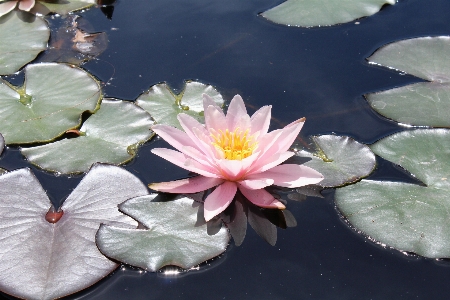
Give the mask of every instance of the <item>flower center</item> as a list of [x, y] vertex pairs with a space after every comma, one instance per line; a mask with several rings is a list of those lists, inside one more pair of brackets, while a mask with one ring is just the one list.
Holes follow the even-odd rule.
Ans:
[[243, 131], [238, 128], [231, 132], [227, 128], [225, 131], [219, 130], [218, 132], [210, 133], [213, 140], [212, 144], [223, 158], [231, 160], [241, 160], [245, 158], [250, 156], [256, 148], [258, 144], [255, 140], [254, 135], [249, 135], [249, 130]]

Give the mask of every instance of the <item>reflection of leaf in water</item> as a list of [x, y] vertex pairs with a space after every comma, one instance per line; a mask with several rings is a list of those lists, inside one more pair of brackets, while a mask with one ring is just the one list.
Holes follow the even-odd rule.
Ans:
[[39, 61], [48, 62], [64, 62], [76, 65], [79, 65], [101, 54], [108, 47], [108, 40], [106, 32], [92, 33], [87, 32], [94, 31], [90, 23], [83, 18], [76, 15], [74, 16], [70, 15], [58, 30], [54, 33], [50, 43], [49, 49], [42, 54], [39, 58]]

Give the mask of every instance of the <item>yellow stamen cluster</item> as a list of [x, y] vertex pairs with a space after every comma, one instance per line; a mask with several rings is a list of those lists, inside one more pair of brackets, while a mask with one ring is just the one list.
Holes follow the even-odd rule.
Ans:
[[249, 136], [249, 130], [243, 131], [238, 128], [231, 132], [227, 129], [224, 131], [220, 130], [217, 132], [211, 133], [211, 137], [212, 137], [214, 141], [212, 144], [223, 158], [231, 160], [241, 160], [245, 158], [250, 156], [256, 148], [258, 143], [254, 139], [253, 135]]

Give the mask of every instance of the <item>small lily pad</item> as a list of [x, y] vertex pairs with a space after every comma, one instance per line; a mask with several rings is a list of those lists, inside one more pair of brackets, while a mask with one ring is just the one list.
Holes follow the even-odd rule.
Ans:
[[95, 235], [101, 223], [105, 224], [136, 227], [136, 222], [118, 211], [117, 205], [129, 198], [146, 195], [147, 189], [140, 180], [127, 171], [118, 167], [105, 165], [95, 165], [63, 203], [61, 210], [54, 210], [48, 197], [36, 178], [29, 169], [20, 169], [0, 176], [0, 290], [16, 297], [28, 299], [55, 299], [77, 292], [99, 281], [115, 269], [118, 265], [101, 254], [95, 244]]
[[450, 127], [450, 64], [449, 60], [450, 52], [450, 37], [445, 36], [425, 37], [405, 40], [389, 44], [377, 50], [368, 60], [371, 64], [377, 64], [416, 76], [430, 82], [421, 82], [389, 90], [366, 95], [366, 99], [374, 110], [386, 117], [401, 123], [407, 124], [440, 127]]
[[214, 87], [199, 82], [191, 81], [187, 81], [184, 90], [179, 94], [175, 94], [166, 83], [162, 83], [152, 86], [149, 90], [138, 97], [136, 103], [144, 109], [149, 112], [157, 123], [169, 125], [181, 129], [177, 116], [180, 113], [185, 113], [193, 117], [203, 124], [204, 122], [203, 111], [203, 99], [202, 94], [207, 94], [220, 106], [222, 106], [224, 102], [221, 95]]
[[397, 133], [381, 140], [371, 146], [372, 150], [378, 155], [404, 168], [425, 185], [398, 182], [365, 180], [353, 185], [336, 190], [336, 203], [339, 209], [354, 227], [379, 242], [403, 251], [413, 252], [431, 258], [450, 258], [450, 201], [448, 196], [450, 192], [450, 130], [444, 129], [421, 129]]
[[28, 65], [25, 69], [25, 82], [23, 87], [15, 87], [0, 79], [0, 122], [2, 126], [1, 130], [7, 144], [29, 143], [50, 141], [61, 135], [66, 131], [77, 127], [81, 122], [81, 114], [85, 111], [93, 112], [98, 109], [101, 99], [101, 95], [99, 83], [85, 71], [79, 68], [64, 64], [47, 63]]
[[0, 75], [12, 74], [16, 72], [23, 66], [34, 59], [39, 53], [47, 48], [47, 43], [51, 34], [46, 22], [42, 19], [27, 12], [19, 11], [13, 11], [1, 17], [0, 18]]
[[313, 0], [289, 0], [260, 14], [273, 22], [280, 24], [291, 26], [309, 27], [318, 26], [328, 26], [352, 21], [359, 18], [372, 15], [378, 12], [384, 4], [395, 4], [396, 0]]
[[154, 123], [149, 114], [145, 111], [131, 102], [116, 100], [103, 100], [101, 107], [98, 111], [87, 119], [84, 123], [79, 132], [80, 136], [69, 139], [65, 139], [45, 145], [21, 149], [23, 155], [32, 163], [44, 169], [67, 174], [87, 171], [93, 163], [98, 162], [117, 164], [122, 164], [130, 160], [136, 155], [138, 146], [149, 140], [154, 134], [150, 128]]
[[323, 180], [317, 184], [323, 187], [336, 187], [355, 182], [369, 175], [375, 167], [376, 162], [375, 157], [369, 147], [347, 136], [325, 135], [312, 137], [317, 147], [316, 153], [311, 153], [304, 150], [298, 151], [296, 155], [300, 157], [308, 157], [312, 159], [302, 164], [316, 170], [324, 176]]
[[142, 223], [147, 229], [131, 229], [102, 225], [97, 234], [97, 244], [101, 252], [107, 256], [116, 260], [151, 271], [155, 271], [167, 265], [174, 265], [186, 269], [193, 267], [224, 252], [229, 242], [229, 236], [227, 230], [223, 227], [214, 235], [208, 235], [206, 225], [196, 226], [198, 208], [193, 205], [194, 200], [184, 197], [173, 201], [163, 202], [151, 202], [158, 194], [154, 194], [128, 200], [119, 206], [120, 210]]

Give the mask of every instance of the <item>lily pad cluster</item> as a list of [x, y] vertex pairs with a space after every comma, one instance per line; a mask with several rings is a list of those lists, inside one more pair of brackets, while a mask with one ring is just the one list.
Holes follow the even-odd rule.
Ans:
[[[185, 197], [178, 200], [167, 202], [153, 202], [157, 195], [148, 195], [148, 190], [138, 178], [122, 168], [110, 165], [95, 164], [65, 201], [60, 208], [55, 209], [37, 179], [29, 169], [20, 169], [0, 176], [0, 191], [2, 202], [0, 209], [1, 226], [0, 241], [0, 289], [16, 297], [38, 299], [53, 299], [74, 293], [91, 285], [103, 278], [115, 269], [118, 264], [104, 256], [99, 250], [114, 259], [150, 270], [155, 271], [167, 264], [190, 268], [225, 251], [228, 244], [229, 237], [225, 227], [216, 235], [208, 236], [204, 226], [195, 227], [197, 219], [194, 200]], [[136, 229], [139, 220], [147, 229]], [[117, 205], [121, 210], [133, 218], [131, 218], [118, 211]]]
[[[364, 180], [354, 185], [337, 190], [336, 195], [336, 204], [343, 215], [353, 226], [378, 242], [403, 251], [412, 252], [431, 258], [450, 258], [449, 246], [448, 185], [448, 176], [450, 168], [449, 143], [450, 130], [429, 128], [401, 131], [378, 141], [370, 147], [376, 154], [402, 167], [421, 183], [419, 184], [399, 182]], [[447, 88], [450, 70], [446, 53], [450, 53], [449, 37], [427, 37], [413, 39], [392, 43], [378, 50], [368, 59], [371, 62], [414, 75], [429, 81], [367, 95], [368, 102], [380, 113], [401, 123], [434, 127], [440, 126], [448, 127], [448, 122], [445, 118], [450, 98]]]

